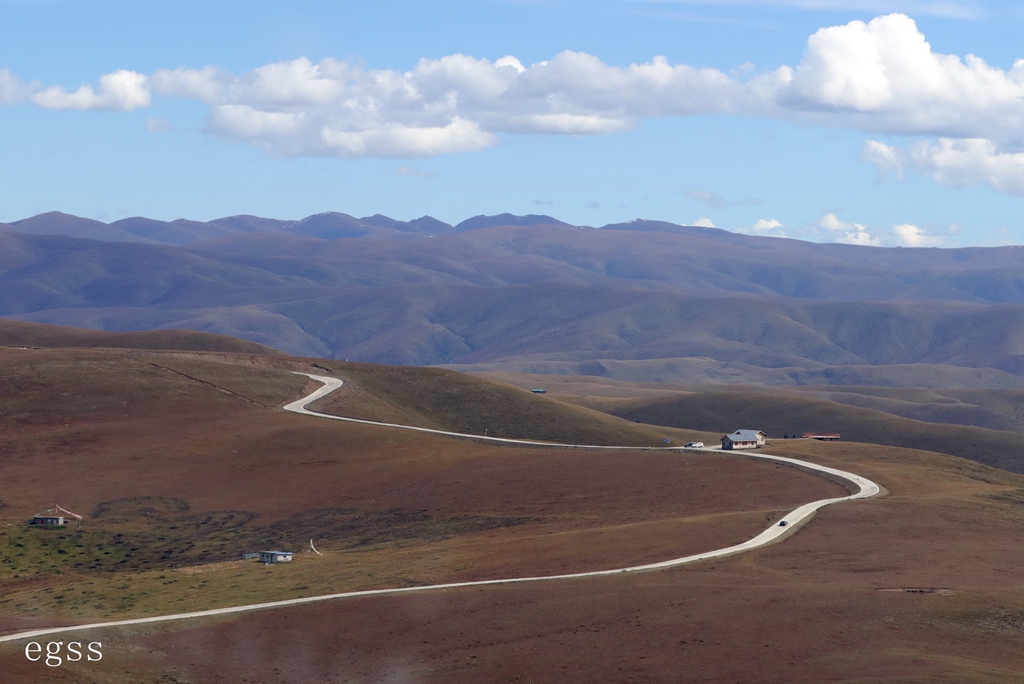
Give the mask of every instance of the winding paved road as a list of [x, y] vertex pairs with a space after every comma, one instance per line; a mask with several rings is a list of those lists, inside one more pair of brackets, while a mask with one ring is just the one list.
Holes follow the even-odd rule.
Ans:
[[[881, 490], [877, 484], [859, 475], [795, 459], [758, 453], [744, 452], [743, 457], [782, 463], [844, 481], [859, 489], [856, 493], [843, 497], [819, 500], [801, 506], [785, 515], [781, 520], [748, 541], [725, 548], [649, 564], [614, 569], [542, 576], [460, 582], [409, 587], [348, 592], [168, 615], [35, 630], [0, 636], [0, 643], [110, 627], [139, 625], [169, 621], [209, 617], [347, 598], [384, 595], [393, 595], [458, 588], [575, 579], [659, 570], [740, 553], [767, 545], [790, 533], [822, 507], [841, 502], [877, 496]], [[287, 411], [322, 418], [466, 438], [495, 443], [566, 448], [650, 450], [682, 450], [684, 447], [626, 447], [560, 444], [536, 441], [480, 436], [335, 416], [308, 410], [308, 405], [341, 387], [344, 383], [340, 379], [297, 372], [323, 384], [322, 388], [284, 407]]]

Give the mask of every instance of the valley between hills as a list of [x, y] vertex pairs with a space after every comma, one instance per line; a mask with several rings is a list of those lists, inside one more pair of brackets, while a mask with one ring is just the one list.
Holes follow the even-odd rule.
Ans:
[[[656, 561], [743, 542], [803, 502], [848, 494], [841, 485], [789, 467], [699, 452], [557, 449], [487, 444], [450, 437], [300, 416], [279, 410], [312, 388], [300, 372], [344, 378], [347, 386], [315, 405], [321, 412], [472, 434], [630, 447], [717, 440], [729, 393], [710, 392], [704, 414], [692, 400], [702, 390], [588, 377], [547, 377], [547, 395], [524, 390], [537, 376], [485, 379], [444, 370], [293, 357], [227, 337], [184, 331], [113, 333], [14, 323], [0, 332], [0, 632], [154, 615], [351, 590], [569, 572]], [[736, 556], [650, 573], [355, 599], [207, 619], [102, 630], [103, 661], [50, 667], [27, 661], [17, 644], [0, 645], [5, 682], [410, 681], [723, 682], [1015, 682], [1022, 677], [1024, 602], [1018, 575], [1024, 564], [1024, 475], [947, 453], [875, 443], [868, 422], [861, 440], [829, 443], [773, 437], [767, 451], [865, 475], [884, 487], [886, 496], [827, 507], [783, 542]], [[955, 396], [1011, 420], [1012, 394], [985, 401], [965, 391], [861, 391], [858, 395], [893, 402], [937, 405]], [[25, 520], [56, 503], [85, 517], [62, 530], [31, 529]], [[271, 546], [300, 552], [291, 564], [263, 566], [240, 555]], [[843, 414], [815, 413], [828, 400], [799, 397], [791, 387], [802, 424], [837, 420]], [[737, 387], [733, 410], [745, 411], [777, 401]], [[661, 425], [665, 412], [684, 416], [685, 427]], [[322, 555], [302, 552], [311, 537]]]

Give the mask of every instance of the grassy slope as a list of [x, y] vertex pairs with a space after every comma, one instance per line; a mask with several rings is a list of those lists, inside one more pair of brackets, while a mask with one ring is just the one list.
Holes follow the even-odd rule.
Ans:
[[1013, 432], [1024, 432], [1024, 391], [990, 389], [984, 390], [870, 387], [854, 386], [850, 387], [839, 386], [835, 387], [802, 387], [789, 390], [801, 395], [878, 410], [904, 417], [927, 422], [966, 425]]
[[[604, 568], [626, 558], [658, 559], [682, 549], [714, 547], [721, 538], [744, 538], [764, 525], [764, 519], [811, 496], [835, 495], [839, 487], [807, 475], [730, 461], [720, 464], [680, 454], [498, 448], [469, 441], [297, 416], [272, 409], [299, 395], [308, 382], [288, 370], [326, 371], [296, 359], [179, 352], [0, 348], [0, 588], [0, 632], [13, 616], [114, 616], [230, 604], [354, 588], [526, 571], [509, 565], [538, 559], [531, 571], [553, 571], [580, 563]], [[254, 567], [230, 565], [243, 552], [274, 545], [301, 551], [312, 536], [329, 556], [323, 565], [297, 563], [288, 581]], [[405, 378], [418, 396], [449, 387], [449, 372], [348, 367], [361, 381], [384, 374], [381, 385], [392, 388], [371, 406], [394, 407], [396, 383]], [[525, 403], [505, 405], [530, 437], [529, 403], [538, 403], [564, 420], [589, 415], [514, 389], [476, 381], [470, 386], [499, 399], [511, 391]], [[26, 529], [25, 520], [56, 502], [87, 517], [82, 525], [60, 530]], [[598, 414], [574, 435], [616, 437], [642, 429]], [[172, 566], [228, 562], [229, 566], [194, 579], [171, 570]], [[675, 532], [690, 517], [697, 519], [712, 518], [681, 540]], [[708, 482], [731, 482], [724, 497]], [[778, 481], [781, 490], [761, 490], [765, 481]]]
[[465, 433], [514, 438], [524, 438], [574, 444], [657, 446], [666, 435], [676, 444], [694, 439], [706, 439], [709, 435], [678, 426], [673, 430], [640, 425], [581, 407], [572, 406], [502, 383], [485, 380], [447, 370], [319, 361], [323, 367], [333, 369], [337, 376], [349, 381], [349, 385], [323, 401], [315, 408], [340, 415]]
[[[743, 682], [863, 684], [867, 682], [1009, 684], [1021, 681], [1024, 609], [1018, 569], [1024, 564], [1024, 551], [1018, 541], [1024, 530], [1024, 477], [935, 453], [863, 444], [790, 441], [773, 451], [865, 474], [888, 489], [887, 497], [829, 507], [787, 541], [755, 552], [677, 570], [568, 582], [554, 582], [311, 605], [229, 620], [187, 622], [104, 635], [106, 659], [99, 665], [70, 671], [82, 682], [158, 681], [161, 677], [263, 681], [274, 668], [273, 680], [294, 683], [317, 680], [406, 681], [452, 684], [486, 681], [549, 681], [552, 671], [566, 684], [618, 681], [717, 684]], [[197, 575], [133, 576], [123, 580], [124, 591], [140, 593], [167, 581], [192, 603], [220, 590], [260, 583], [283, 591], [310, 580], [315, 559], [301, 558], [289, 568], [224, 568]], [[0, 663], [17, 684], [37, 681], [16, 648], [0, 648]], [[429, 566], [392, 550], [389, 555], [408, 573], [429, 571]], [[652, 528], [629, 530], [644, 543], [652, 541]], [[694, 527], [675, 527], [676, 538], [686, 541]], [[590, 548], [608, 546], [609, 537], [592, 538]], [[673, 502], [684, 504], [691, 492], [677, 490]], [[530, 559], [529, 553], [506, 552], [504, 556]], [[387, 566], [374, 569], [384, 579]]]
[[[750, 499], [760, 482], [788, 482], [792, 472], [734, 459], [495, 448], [469, 442], [293, 416], [267, 409], [297, 395], [305, 382], [286, 370], [333, 371], [353, 381], [375, 417], [408, 416], [444, 423], [489, 405], [518, 416], [523, 428], [544, 428], [551, 411], [544, 397], [458, 380], [442, 372], [284, 359], [100, 350], [2, 350], [0, 354], [0, 484], [3, 558], [18, 563], [17, 573], [1, 566], [0, 629], [30, 625], [3, 616], [107, 616], [180, 610], [331, 590], [532, 570], [564, 572], [584, 560], [598, 568], [623, 557], [647, 557], [743, 537], [779, 511], [782, 501]], [[369, 680], [502, 681], [511, 671], [539, 681], [560, 667], [560, 682], [594, 682], [621, 668], [646, 681], [865, 682], [883, 672], [889, 681], [1019, 682], [1024, 599], [1019, 591], [1024, 477], [935, 453], [851, 443], [828, 444], [776, 441], [771, 450], [860, 472], [887, 487], [890, 497], [827, 509], [789, 541], [756, 553], [680, 571], [571, 583], [447, 593], [442, 597], [363, 602], [357, 611], [327, 605], [207, 626], [185, 623], [148, 638], [138, 632], [104, 635], [109, 655], [101, 666], [67, 670], [78, 682], [140, 681], [140, 672], [208, 678], [213, 663], [229, 682], [251, 679], [297, 655], [283, 681], [308, 681], [330, 667], [337, 676], [360, 671]], [[234, 564], [204, 568], [197, 574], [169, 570], [162, 551], [171, 546], [188, 561], [217, 560], [240, 544], [302, 541], [310, 535], [326, 536], [324, 567], [305, 555], [287, 569]], [[54, 500], [90, 516], [82, 533], [7, 528]], [[748, 395], [741, 416], [775, 407], [778, 417], [829, 418], [818, 401]], [[17, 648], [0, 648], [0, 666], [13, 683], [40, 681]], [[829, 494], [827, 482], [801, 474], [794, 496]], [[699, 538], [700, 521], [714, 523], [717, 537]], [[918, 594], [904, 588], [949, 588], [950, 594]], [[238, 650], [240, 643], [274, 643], [274, 649]], [[544, 406], [539, 417], [510, 397]], [[719, 506], [704, 517], [693, 502]], [[597, 421], [590, 434], [621, 422]]]
[[614, 414], [628, 419], [669, 426], [683, 425], [724, 432], [746, 427], [761, 429], [774, 438], [814, 431], [841, 433], [844, 440], [916, 448], [958, 456], [1015, 472], [1024, 472], [1024, 442], [1019, 434], [980, 428], [924, 422], [830, 401], [791, 396], [777, 393], [728, 391], [724, 392], [700, 392], [673, 397], [622, 403], [607, 407]]
[[163, 330], [132, 332], [112, 332], [26, 322], [0, 318], [0, 346], [61, 347], [89, 347], [185, 350], [215, 352], [229, 352], [259, 354], [278, 353], [269, 347], [225, 335], [187, 330]]
[[[1024, 432], [1024, 390], [985, 390], [906, 387], [840, 386], [800, 386], [767, 388], [758, 386], [715, 387], [716, 391], [749, 391], [779, 393], [804, 398], [826, 400], [881, 411], [893, 415], [925, 422], [972, 426], [1011, 432]], [[646, 382], [625, 382], [593, 376], [558, 376], [506, 373], [480, 373], [475, 375], [499, 382], [505, 382], [523, 388], [546, 387], [552, 397], [570, 403], [609, 412], [632, 399], [676, 398], [683, 393], [709, 390], [707, 386]]]

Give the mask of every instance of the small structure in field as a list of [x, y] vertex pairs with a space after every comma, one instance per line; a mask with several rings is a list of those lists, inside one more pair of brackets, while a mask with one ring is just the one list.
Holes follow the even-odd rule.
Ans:
[[728, 435], [724, 435], [721, 439], [723, 450], [755, 449], [765, 444], [767, 436], [764, 432], [755, 430], [745, 429], [743, 430], [738, 430]]
[[39, 514], [34, 516], [29, 524], [32, 525], [47, 527], [62, 527], [66, 525], [66, 521], [64, 516], [52, 514], [48, 512], [48, 513]]
[[840, 441], [840, 433], [808, 433], [810, 432], [802, 434], [805, 439], [813, 439], [821, 441]]
[[277, 563], [290, 562], [293, 560], [294, 552], [278, 551], [259, 551], [259, 561], [266, 564]]
[[546, 394], [546, 389], [539, 388], [535, 388], [530, 390], [532, 393], [539, 394]]

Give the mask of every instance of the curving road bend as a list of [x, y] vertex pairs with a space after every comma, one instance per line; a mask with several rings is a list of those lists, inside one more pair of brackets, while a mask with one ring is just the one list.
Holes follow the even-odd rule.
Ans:
[[[742, 457], [778, 462], [847, 482], [859, 491], [847, 496], [820, 500], [805, 504], [786, 514], [781, 520], [748, 541], [720, 549], [654, 563], [613, 569], [554, 575], [460, 582], [399, 588], [355, 591], [176, 614], [34, 630], [0, 636], [0, 643], [94, 629], [148, 624], [169, 621], [202, 618], [348, 598], [402, 594], [458, 588], [575, 579], [660, 570], [736, 554], [765, 546], [789, 534], [821, 508], [835, 503], [873, 497], [881, 492], [880, 486], [868, 479], [852, 473], [792, 458], [745, 452]], [[568, 448], [635, 450], [685, 450], [685, 447], [626, 447], [562, 444], [525, 440], [480, 436], [342, 417], [311, 411], [305, 407], [344, 385], [343, 380], [297, 372], [324, 385], [307, 396], [284, 407], [287, 411], [322, 418], [459, 437], [495, 443]]]

